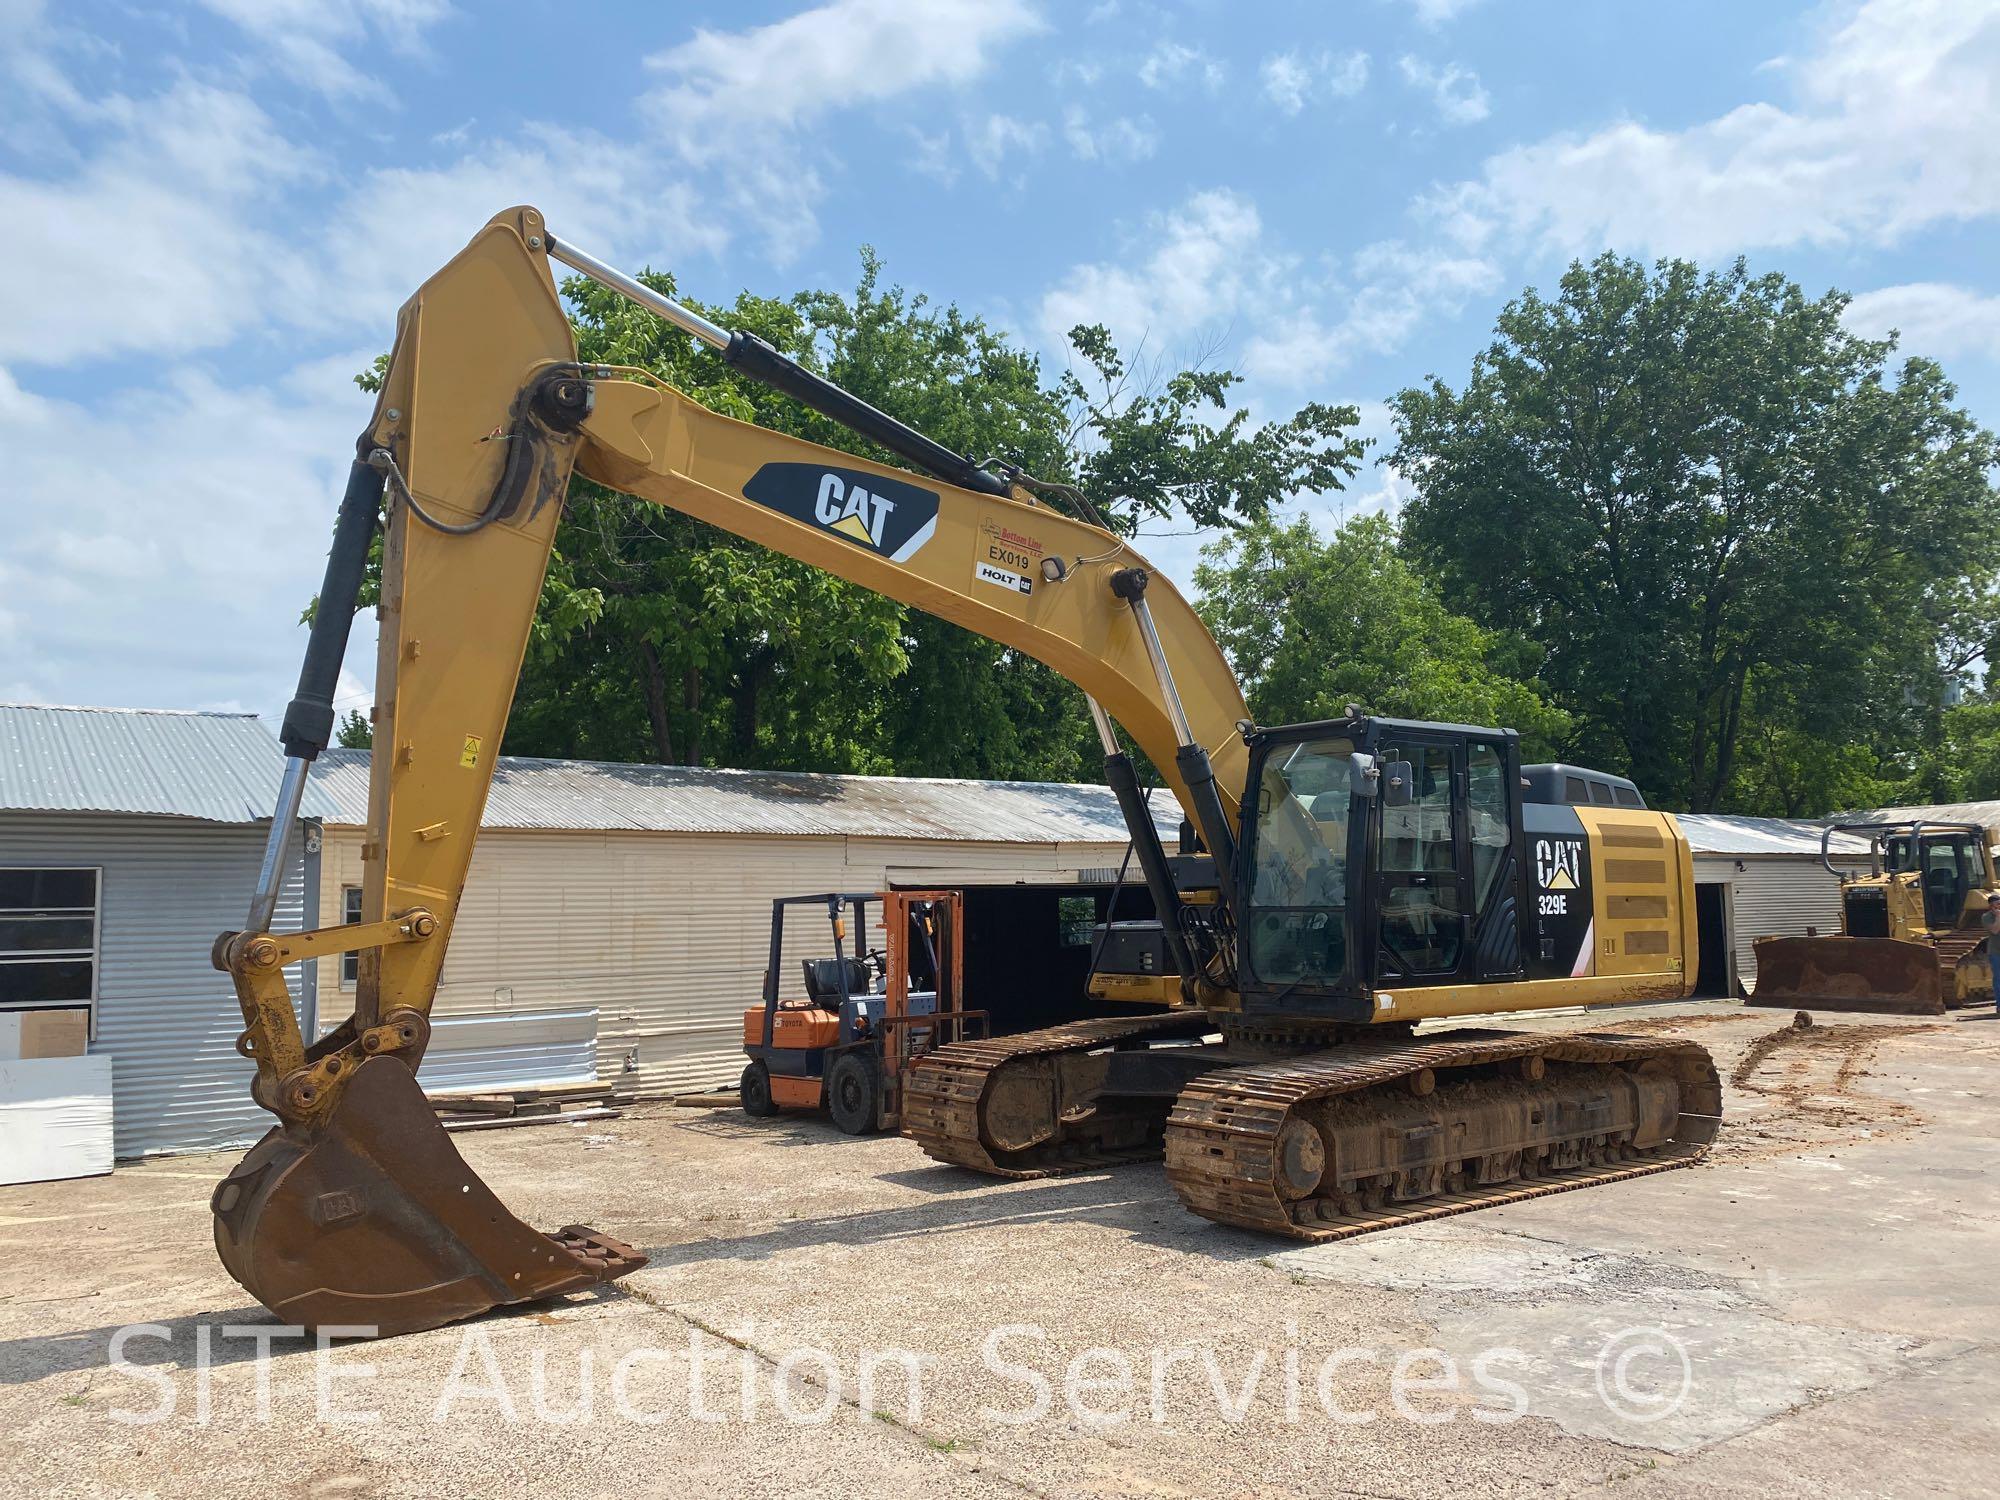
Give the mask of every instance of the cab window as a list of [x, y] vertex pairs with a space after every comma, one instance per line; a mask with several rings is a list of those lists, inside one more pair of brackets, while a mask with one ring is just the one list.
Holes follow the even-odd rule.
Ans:
[[1475, 910], [1483, 914], [1492, 897], [1511, 842], [1511, 824], [1506, 781], [1506, 761], [1499, 746], [1474, 741], [1468, 748], [1468, 815]]
[[1345, 974], [1346, 962], [1347, 846], [1351, 806], [1350, 775], [1351, 739], [1330, 738], [1272, 750], [1259, 775], [1252, 850], [1249, 957], [1251, 971], [1264, 983], [1330, 983]]
[[1409, 761], [1414, 779], [1411, 801], [1405, 806], [1382, 806], [1379, 906], [1379, 939], [1398, 972], [1405, 975], [1449, 974], [1460, 967], [1464, 928], [1453, 821], [1452, 751], [1443, 745], [1420, 745], [1384, 751], [1384, 759]]

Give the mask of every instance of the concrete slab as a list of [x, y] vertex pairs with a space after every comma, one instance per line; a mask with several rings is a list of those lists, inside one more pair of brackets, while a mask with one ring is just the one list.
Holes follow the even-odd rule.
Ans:
[[[227, 1158], [184, 1158], [121, 1169], [110, 1178], [0, 1190], [0, 1463], [23, 1494], [438, 1496], [533, 1489], [538, 1495], [1395, 1495], [1620, 1492], [1901, 1495], [1990, 1492], [2000, 1315], [1991, 1269], [2000, 1257], [2000, 1169], [1994, 1165], [2000, 1024], [1975, 1017], [1766, 1042], [1785, 1016], [1697, 1007], [1536, 1024], [1685, 1030], [1714, 1049], [1726, 1077], [1729, 1120], [1710, 1165], [1308, 1249], [1206, 1224], [1181, 1211], [1156, 1166], [1025, 1183], [989, 1183], [930, 1163], [898, 1139], [851, 1140], [812, 1120], [650, 1107], [617, 1121], [494, 1132], [458, 1141], [469, 1162], [531, 1223], [589, 1222], [646, 1246], [654, 1263], [616, 1289], [409, 1338], [330, 1349], [281, 1338], [266, 1363], [234, 1328], [269, 1325], [213, 1259], [205, 1201]], [[120, 1328], [160, 1325], [125, 1344], [131, 1370], [107, 1363]], [[116, 1415], [155, 1412], [171, 1390], [172, 1413], [137, 1426]]]

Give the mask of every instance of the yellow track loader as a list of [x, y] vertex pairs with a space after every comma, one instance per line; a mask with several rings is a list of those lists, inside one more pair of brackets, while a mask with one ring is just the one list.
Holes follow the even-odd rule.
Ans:
[[[214, 1193], [215, 1240], [227, 1269], [287, 1322], [406, 1331], [600, 1282], [644, 1263], [632, 1248], [580, 1227], [542, 1235], [513, 1217], [474, 1175], [431, 1115], [417, 1081], [433, 1001], [556, 528], [573, 473], [694, 517], [1033, 655], [1084, 690], [1157, 921], [1117, 943], [1138, 990], [1172, 1002], [1163, 1009], [927, 1052], [906, 1080], [902, 1126], [930, 1155], [999, 1176], [1029, 1176], [1163, 1153], [1175, 1192], [1198, 1214], [1295, 1238], [1325, 1238], [1689, 1164], [1715, 1134], [1720, 1090], [1707, 1052], [1672, 1038], [1469, 1029], [1414, 1035], [1426, 1019], [1688, 995], [1695, 923], [1689, 844], [1672, 817], [1643, 809], [1530, 800], [1513, 731], [1348, 714], [1322, 723], [1256, 726], [1224, 655], [1182, 596], [1062, 487], [959, 456], [741, 332], [728, 331], [558, 238], [531, 207], [502, 212], [404, 305], [377, 407], [357, 447], [296, 696], [282, 725], [288, 765], [249, 923], [214, 949], [241, 1002], [256, 1097], [279, 1121]], [[385, 525], [362, 925], [285, 936], [269, 930], [290, 826], [311, 761], [328, 742], [335, 679], [377, 522]], [[910, 467], [896, 468], [724, 418], [640, 369], [581, 364], [554, 277], [559, 262], [652, 311], [736, 369], [843, 423]], [[302, 1038], [282, 974], [286, 964], [359, 949], [355, 1014], [325, 1038]], [[1198, 838], [1167, 856], [1119, 730], [1159, 768]]]
[[[1993, 989], [1983, 917], [1989, 894], [2000, 888], [1987, 830], [1977, 824], [1918, 821], [1894, 824], [1846, 823], [1829, 826], [1822, 836], [1821, 863], [1840, 880], [1842, 931], [1840, 936], [1772, 937], [1755, 941], [1758, 980], [1748, 1004], [1769, 1008], [1942, 1015], [1949, 1008], [1992, 1000]], [[1833, 866], [1829, 852], [1834, 834], [1858, 835], [1870, 841], [1870, 869], [1865, 875]]]

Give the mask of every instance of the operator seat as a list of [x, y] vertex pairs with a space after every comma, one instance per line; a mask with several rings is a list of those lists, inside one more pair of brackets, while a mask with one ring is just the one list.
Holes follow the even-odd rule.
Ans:
[[807, 959], [802, 961], [807, 996], [815, 1005], [838, 1006], [842, 998], [842, 967], [845, 966], [847, 996], [865, 995], [872, 990], [867, 965], [859, 958], [847, 957], [840, 959]]

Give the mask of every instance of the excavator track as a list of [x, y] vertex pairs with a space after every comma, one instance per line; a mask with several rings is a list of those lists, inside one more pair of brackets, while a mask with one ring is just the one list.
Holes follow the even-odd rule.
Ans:
[[1430, 1037], [1365, 1038], [1327, 1052], [1216, 1070], [1193, 1080], [1176, 1099], [1165, 1133], [1167, 1177], [1188, 1208], [1216, 1222], [1309, 1241], [1331, 1240], [1695, 1164], [1717, 1132], [1721, 1087], [1708, 1052], [1689, 1042], [1611, 1035], [1454, 1031]]
[[[914, 1063], [903, 1087], [902, 1131], [934, 1159], [1007, 1179], [1037, 1178], [1160, 1156], [1159, 1121], [1098, 1110], [1094, 1102], [1072, 1097], [1075, 1081], [1065, 1078], [1064, 1060], [1086, 1062], [1090, 1054], [1125, 1046], [1178, 1039], [1197, 1039], [1213, 1030], [1213, 1023], [1199, 1012], [1085, 1020], [1012, 1036], [955, 1043], [930, 1052]], [[1022, 1116], [1052, 1113], [1059, 1124], [1054, 1134], [1040, 1140], [1035, 1125], [1021, 1126]], [[1013, 1097], [1017, 1089], [1034, 1097], [1028, 1109]]]

